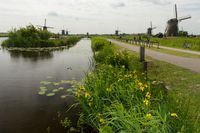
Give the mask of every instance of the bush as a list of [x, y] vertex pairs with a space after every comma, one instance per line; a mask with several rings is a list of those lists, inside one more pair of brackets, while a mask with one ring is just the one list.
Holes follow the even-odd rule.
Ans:
[[31, 47], [53, 47], [62, 46], [73, 45], [81, 39], [81, 37], [76, 36], [72, 36], [61, 39], [51, 39], [49, 38], [53, 35], [49, 31], [34, 27], [33, 25], [30, 25], [24, 28], [20, 28], [19, 30], [14, 29], [14, 30], [9, 32], [8, 36], [9, 36], [8, 40], [4, 41], [2, 44], [2, 46], [7, 47], [22, 47], [26, 48]]
[[110, 43], [106, 40], [103, 38], [99, 37], [95, 37], [93, 38], [92, 39], [92, 50], [95, 52], [101, 50], [105, 45], [109, 45]]

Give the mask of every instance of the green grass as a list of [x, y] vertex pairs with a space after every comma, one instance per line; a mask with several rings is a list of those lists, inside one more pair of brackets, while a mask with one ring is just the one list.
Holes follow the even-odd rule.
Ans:
[[82, 85], [79, 85], [76, 91], [76, 97], [82, 110], [80, 117], [79, 124], [88, 124], [98, 131], [102, 133], [123, 132], [146, 132], [150, 133], [161, 132], [163, 133], [168, 132], [174, 132], [183, 131], [183, 124], [179, 120], [183, 120], [181, 115], [175, 112], [178, 110], [169, 109], [168, 100], [168, 95], [166, 94], [165, 85], [161, 82], [155, 81], [145, 77], [145, 75], [141, 71], [141, 64], [138, 59], [138, 58], [134, 53], [124, 52], [117, 49], [111, 44], [107, 42], [101, 38], [93, 38], [92, 41], [94, 40], [99, 43], [94, 43], [92, 48], [96, 49], [95, 44], [100, 45], [99, 41], [103, 40], [101, 44], [102, 47], [97, 50], [92, 51], [96, 51], [94, 57], [96, 62], [96, 66], [95, 70], [87, 75]]
[[[177, 48], [190, 50], [199, 51], [200, 51], [200, 38], [198, 37], [178, 37], [162, 38], [158, 38], [154, 37], [149, 39], [151, 40], [149, 41], [158, 42], [159, 42], [160, 45], [164, 46]], [[133, 40], [134, 36], [137, 41], [139, 37], [137, 36], [130, 35], [126, 35], [124, 36], [120, 37], [122, 38], [115, 36], [110, 37], [113, 38], [123, 40]], [[185, 43], [189, 44], [190, 47], [188, 48], [184, 48], [183, 44]], [[141, 38], [141, 40], [145, 41], [147, 40], [145, 36], [146, 35], [142, 35]]]
[[183, 45], [185, 42], [189, 44], [190, 46], [191, 47], [186, 49], [191, 50], [200, 51], [200, 38], [196, 38], [180, 37], [175, 37], [173, 38], [153, 38], [150, 40], [155, 41], [157, 41], [161, 44], [159, 45], [170, 47], [172, 47], [184, 49]]
[[169, 101], [169, 103], [170, 109], [175, 110], [180, 114], [182, 118], [181, 122], [185, 125], [185, 132], [200, 132], [200, 117], [199, 119], [200, 111], [200, 102], [199, 104], [200, 98], [200, 74], [192, 72], [189, 70], [184, 69], [174, 65], [169, 64], [164, 62], [153, 60], [153, 63], [150, 65], [148, 74], [150, 78], [164, 81], [167, 86], [168, 86], [171, 99], [173, 99], [173, 101]]
[[[153, 80], [158, 81], [163, 81], [169, 90], [168, 93], [168, 103], [167, 107], [170, 113], [171, 112], [175, 110], [176, 110], [177, 114], [179, 114], [179, 119], [176, 126], [178, 128], [183, 130], [181, 131], [185, 133], [189, 132], [193, 132], [196, 133], [200, 132], [200, 102], [200, 74], [191, 71], [171, 64], [164, 62], [155, 60], [149, 57], [146, 58], [153, 61], [149, 64], [148, 71], [148, 77]], [[138, 53], [128, 51], [131, 53], [136, 56], [138, 56]]]
[[[149, 49], [163, 53], [169, 54], [177, 56], [185, 57], [190, 58], [200, 58], [200, 55], [188, 53], [179, 51], [172, 50], [161, 48], [158, 49], [157, 46], [155, 47], [150, 47], [152, 48], [147, 47], [145, 48]], [[119, 39], [118, 39], [119, 41], [121, 40]], [[133, 45], [132, 43], [131, 45]]]
[[190, 58], [200, 58], [200, 55], [188, 53], [178, 51], [165, 49], [163, 48], [158, 48], [160, 49], [153, 47], [149, 48], [147, 49], [149, 49], [163, 53], [169, 54], [177, 56], [185, 57]]

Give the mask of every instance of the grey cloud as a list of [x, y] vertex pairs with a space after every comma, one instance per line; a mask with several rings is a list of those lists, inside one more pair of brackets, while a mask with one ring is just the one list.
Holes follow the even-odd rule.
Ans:
[[50, 13], [49, 11], [48, 16], [51, 16], [55, 17], [59, 16], [57, 12], [53, 11], [51, 12]]
[[119, 3], [113, 3], [112, 2], [111, 7], [116, 8], [125, 7], [126, 6], [125, 3], [121, 2], [117, 2]]
[[169, 0], [140, 0], [143, 1], [150, 2], [156, 5], [167, 5], [171, 4], [171, 1]]

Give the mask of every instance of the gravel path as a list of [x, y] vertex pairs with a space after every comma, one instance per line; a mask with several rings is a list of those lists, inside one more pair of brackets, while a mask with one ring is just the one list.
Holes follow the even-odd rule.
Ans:
[[[192, 58], [188, 58], [176, 56], [168, 54], [162, 53], [155, 51], [147, 49], [145, 49], [145, 53], [146, 55], [158, 60], [167, 62], [184, 68], [192, 70], [192, 71], [200, 73], [200, 59]], [[134, 45], [132, 45], [125, 43], [117, 41], [112, 39], [108, 39], [108, 40], [117, 45], [127, 49], [133, 51], [139, 52], [139, 47]]]

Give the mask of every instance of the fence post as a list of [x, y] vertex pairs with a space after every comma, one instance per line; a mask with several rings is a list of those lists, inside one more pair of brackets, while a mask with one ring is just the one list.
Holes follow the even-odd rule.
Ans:
[[147, 73], [148, 65], [148, 61], [143, 61], [142, 64], [142, 70], [145, 75], [146, 79], [147, 77]]
[[140, 62], [146, 61], [145, 60], [145, 47], [144, 46], [140, 46]]

